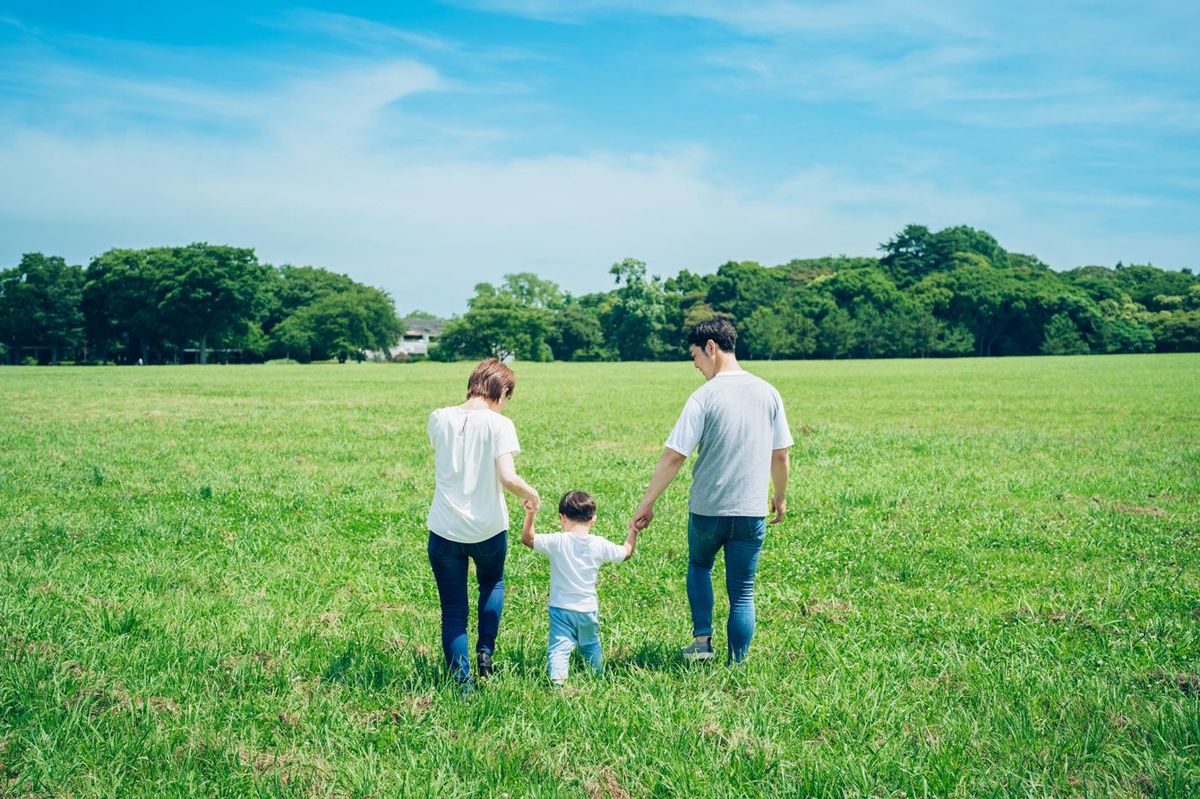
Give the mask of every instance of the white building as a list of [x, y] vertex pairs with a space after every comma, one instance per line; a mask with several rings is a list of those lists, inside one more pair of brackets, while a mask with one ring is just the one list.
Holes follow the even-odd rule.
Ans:
[[438, 339], [444, 324], [442, 320], [413, 318], [403, 320], [404, 326], [404, 332], [399, 342], [388, 350], [392, 359], [427, 355], [430, 345]]

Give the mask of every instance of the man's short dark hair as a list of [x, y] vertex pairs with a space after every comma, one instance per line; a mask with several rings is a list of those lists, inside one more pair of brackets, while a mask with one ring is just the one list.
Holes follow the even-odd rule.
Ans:
[[733, 353], [735, 349], [737, 337], [737, 330], [729, 320], [719, 317], [700, 322], [691, 329], [688, 336], [688, 344], [697, 346], [702, 349], [706, 346], [707, 341], [712, 340], [722, 352]]
[[585, 492], [579, 491], [570, 491], [561, 498], [559, 505], [559, 513], [569, 519], [578, 522], [589, 522], [595, 518], [596, 510], [596, 504], [594, 498]]

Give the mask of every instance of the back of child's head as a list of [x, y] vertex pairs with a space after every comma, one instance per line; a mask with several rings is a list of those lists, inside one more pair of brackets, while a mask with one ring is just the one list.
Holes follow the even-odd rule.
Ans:
[[570, 520], [583, 523], [592, 521], [595, 517], [596, 511], [596, 504], [594, 498], [586, 492], [580, 491], [570, 491], [563, 495], [559, 504], [559, 514]]

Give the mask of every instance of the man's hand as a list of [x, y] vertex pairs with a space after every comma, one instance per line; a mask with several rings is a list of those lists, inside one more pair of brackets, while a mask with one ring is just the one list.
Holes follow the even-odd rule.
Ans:
[[653, 505], [641, 505], [634, 514], [629, 524], [629, 532], [636, 533], [646, 529], [652, 521], [654, 516], [654, 512]]
[[786, 510], [786, 499], [773, 497], [770, 500], [770, 510], [773, 515], [767, 523], [774, 525], [781, 522], [785, 516]]

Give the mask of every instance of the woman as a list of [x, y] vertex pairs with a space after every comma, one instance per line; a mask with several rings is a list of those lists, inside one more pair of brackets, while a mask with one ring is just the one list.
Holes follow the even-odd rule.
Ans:
[[540, 501], [538, 493], [516, 474], [513, 457], [520, 450], [513, 422], [501, 414], [516, 385], [513, 370], [495, 359], [482, 361], [469, 376], [466, 403], [435, 410], [429, 417], [428, 436], [435, 453], [435, 492], [428, 519], [428, 555], [437, 585], [441, 609], [442, 643], [445, 660], [455, 679], [466, 686], [470, 684], [467, 624], [469, 612], [467, 590], [468, 557], [475, 563], [479, 593], [478, 606], [477, 661], [479, 677], [489, 676], [504, 599], [503, 572], [507, 548], [508, 514], [503, 493], [506, 489], [536, 511]]

